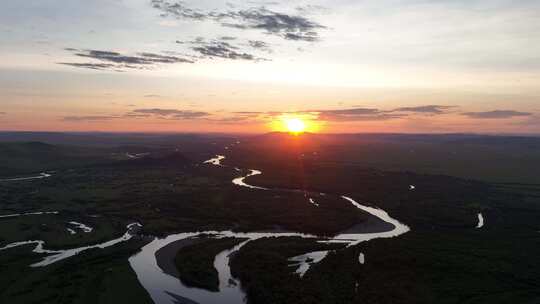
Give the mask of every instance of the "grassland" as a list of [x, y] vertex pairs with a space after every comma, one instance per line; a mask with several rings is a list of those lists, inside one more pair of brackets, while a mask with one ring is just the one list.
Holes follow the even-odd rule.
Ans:
[[[411, 232], [394, 239], [375, 240], [333, 253], [311, 268], [301, 280], [287, 261], [289, 257], [323, 248], [315, 241], [292, 238], [258, 240], [247, 244], [232, 260], [232, 271], [242, 282], [251, 303], [534, 303], [540, 301], [540, 271], [535, 262], [539, 253], [540, 188], [533, 174], [538, 166], [536, 140], [524, 146], [522, 141], [513, 142], [505, 149], [490, 140], [416, 138], [391, 142], [359, 137], [288, 139], [282, 136], [271, 136], [242, 139], [242, 145], [235, 145], [237, 138], [219, 137], [170, 137], [118, 140], [123, 146], [114, 146], [112, 140], [103, 145], [77, 146], [30, 143], [4, 143], [0, 166], [9, 169], [1, 174], [6, 177], [48, 170], [55, 171], [50, 178], [20, 182], [0, 182], [0, 214], [42, 211], [59, 211], [58, 215], [49, 215], [0, 218], [0, 247], [11, 242], [32, 239], [44, 239], [47, 248], [68, 248], [98, 243], [120, 236], [128, 223], [137, 221], [144, 225], [141, 234], [159, 236], [186, 231], [227, 230], [244, 231], [282, 229], [325, 235], [332, 235], [367, 220], [367, 216], [339, 197], [345, 194], [365, 204], [379, 206], [412, 228]], [[0, 252], [0, 303], [150, 303], [126, 260], [147, 242], [137, 238], [129, 242], [103, 250], [93, 250], [44, 268], [29, 268], [30, 264], [41, 259], [26, 246]], [[189, 275], [185, 280], [197, 286], [215, 290], [215, 273], [210, 264], [213, 255], [232, 243], [205, 242], [179, 251], [181, 272]], [[263, 170], [263, 174], [249, 179], [250, 183], [276, 189], [269, 191], [244, 189], [231, 184], [231, 180], [246, 173], [250, 168]], [[68, 221], [77, 221], [95, 228], [92, 233], [68, 234]], [[223, 167], [202, 165], [202, 161], [218, 153], [227, 155]], [[121, 157], [125, 151], [152, 152], [151, 156], [139, 159]], [[479, 211], [486, 219], [485, 228], [475, 229]], [[366, 265], [357, 263], [360, 251], [366, 255]], [[316, 199], [318, 207], [309, 203], [310, 196]]]
[[208, 238], [202, 241], [182, 248], [177, 254], [175, 258], [175, 264], [180, 275], [180, 279], [186, 286], [202, 288], [213, 291], [219, 291], [219, 282], [218, 273], [214, 266], [214, 259], [216, 255], [228, 249], [232, 249], [236, 245], [243, 241], [243, 239], [229, 238], [216, 239]]
[[39, 256], [30, 252], [28, 246], [15, 248], [0, 253], [0, 284], [2, 288], [0, 292], [0, 302], [5, 303], [107, 303], [152, 303], [149, 296], [139, 283], [127, 260], [129, 256], [136, 252], [145, 242], [140, 240], [135, 240], [110, 248], [91, 251], [71, 258], [62, 262], [45, 267], [32, 268], [27, 265], [39, 261]]

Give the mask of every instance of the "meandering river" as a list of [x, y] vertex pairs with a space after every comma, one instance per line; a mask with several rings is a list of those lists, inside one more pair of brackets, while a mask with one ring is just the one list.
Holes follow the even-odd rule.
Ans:
[[127, 226], [127, 230], [125, 234], [118, 238], [99, 244], [63, 250], [49, 250], [44, 248], [45, 244], [44, 240], [31, 240], [12, 243], [0, 248], [0, 251], [16, 247], [34, 244], [35, 246], [33, 250], [34, 253], [44, 254], [48, 254], [48, 256], [44, 257], [42, 261], [29, 265], [32, 267], [39, 267], [46, 266], [76, 255], [80, 253], [91, 249], [100, 248], [102, 249], [116, 245], [116, 244], [130, 240], [136, 233], [137, 229], [142, 226], [138, 223], [133, 223], [128, 225]]
[[[168, 303], [233, 304], [246, 302], [245, 294], [239, 281], [232, 277], [229, 264], [231, 256], [249, 242], [262, 238], [273, 237], [297, 237], [313, 239], [323, 243], [343, 243], [348, 247], [377, 238], [391, 238], [399, 236], [411, 230], [408, 226], [391, 217], [388, 213], [381, 209], [364, 205], [346, 195], [340, 197], [362, 211], [367, 213], [385, 223], [387, 228], [378, 232], [356, 233], [342, 233], [330, 238], [323, 238], [313, 235], [296, 232], [253, 232], [241, 233], [230, 231], [204, 231], [173, 234], [161, 239], [156, 238], [129, 259], [130, 264], [143, 287], [147, 290], [154, 302], [159, 304]], [[189, 287], [185, 285], [176, 277], [165, 272], [158, 264], [156, 253], [169, 245], [202, 235], [210, 235], [217, 238], [230, 237], [244, 239], [244, 241], [230, 249], [221, 252], [215, 257], [214, 264], [219, 276], [219, 292], [212, 292], [204, 289]], [[93, 248], [106, 248], [131, 239], [141, 226], [138, 222], [128, 225], [126, 233], [118, 238], [99, 244], [64, 250], [51, 250], [45, 249], [45, 242], [41, 240], [31, 240], [12, 243], [0, 248], [1, 251], [16, 247], [35, 244], [33, 252], [47, 255], [40, 261], [29, 266], [38, 267], [46, 266], [73, 256]], [[301, 277], [308, 272], [311, 266], [324, 260], [330, 251], [320, 250], [289, 258], [290, 266], [296, 266], [296, 273]], [[262, 174], [260, 170], [250, 169], [248, 173], [233, 179], [232, 183], [238, 186], [254, 190], [272, 190], [247, 183], [249, 177]], [[46, 212], [34, 212], [0, 215], [0, 218], [50, 214], [59, 214], [58, 210]], [[2, 179], [0, 181], [21, 181], [46, 178], [52, 176], [46, 173], [42, 173], [36, 176]], [[203, 163], [212, 165], [226, 167], [222, 162], [226, 157], [222, 155], [217, 155]], [[87, 233], [92, 232], [93, 228], [77, 222], [68, 222], [75, 228]], [[484, 224], [484, 216], [478, 212], [478, 223], [476, 228], [482, 228]], [[359, 253], [358, 262], [364, 264], [366, 259], [365, 254]], [[309, 203], [315, 208], [320, 205], [312, 198], [308, 198]], [[244, 172], [239, 168], [233, 168], [238, 172]], [[415, 190], [415, 186], [411, 185], [409, 190]], [[69, 228], [70, 232], [75, 230]]]
[[478, 213], [477, 218], [478, 216], [478, 223], [476, 227], [478, 229], [483, 227], [484, 225], [484, 218], [482, 214], [483, 213]]
[[[361, 210], [370, 214], [389, 224], [390, 229], [384, 232], [370, 233], [343, 233], [330, 238], [322, 239], [314, 235], [294, 232], [262, 232], [240, 233], [229, 231], [204, 231], [189, 233], [182, 233], [170, 235], [162, 239], [157, 238], [142, 248], [140, 252], [131, 257], [129, 261], [143, 287], [148, 291], [155, 303], [181, 303], [222, 304], [245, 303], [246, 299], [240, 283], [232, 277], [229, 264], [230, 256], [251, 241], [267, 237], [296, 237], [316, 239], [320, 242], [333, 243], [344, 243], [348, 246], [353, 246], [366, 241], [377, 238], [389, 238], [398, 236], [409, 231], [410, 228], [391, 217], [383, 210], [373, 207], [363, 205], [348, 196], [342, 196], [342, 198]], [[214, 266], [218, 270], [220, 285], [219, 292], [212, 292], [204, 289], [189, 287], [185, 285], [177, 278], [167, 273], [159, 267], [156, 258], [156, 252], [163, 248], [177, 242], [204, 234], [219, 237], [231, 237], [248, 239], [231, 249], [222, 252], [215, 257]], [[302, 276], [308, 271], [312, 265], [321, 261], [328, 255], [329, 251], [314, 251], [290, 259], [291, 264], [298, 266], [296, 273]], [[255, 190], [270, 190], [267, 188], [248, 184], [245, 179], [263, 173], [259, 170], [251, 169], [247, 175], [233, 179], [233, 184]], [[221, 161], [226, 158], [220, 155], [204, 163], [222, 166]], [[364, 263], [365, 256], [362, 254], [358, 257], [359, 263]], [[309, 201], [315, 206], [315, 201]]]
[[13, 178], [5, 179], [0, 179], [0, 182], [19, 181], [31, 180], [38, 179], [42, 179], [47, 178], [52, 176], [53, 175], [43, 172], [38, 175], [34, 176], [24, 177]]
[[[240, 283], [232, 276], [229, 264], [231, 256], [249, 242], [262, 238], [273, 237], [297, 237], [313, 239], [325, 243], [344, 243], [348, 247], [377, 238], [392, 238], [407, 232], [411, 229], [392, 217], [385, 211], [374, 207], [362, 205], [349, 196], [343, 195], [343, 199], [362, 211], [371, 215], [388, 224], [388, 229], [382, 232], [366, 233], [342, 233], [330, 238], [323, 238], [313, 235], [296, 232], [253, 232], [241, 233], [230, 231], [204, 231], [174, 234], [161, 239], [157, 238], [142, 248], [140, 252], [129, 258], [129, 262], [141, 284], [148, 292], [156, 304], [171, 303], [228, 304], [245, 303], [246, 299]], [[244, 239], [242, 243], [220, 253], [215, 257], [214, 264], [219, 276], [219, 292], [212, 292], [204, 289], [189, 287], [183, 284], [178, 278], [167, 273], [158, 266], [156, 254], [159, 250], [174, 243], [203, 235], [210, 235], [217, 238], [228, 237]], [[38, 267], [46, 266], [94, 248], [106, 248], [131, 239], [141, 225], [137, 223], [133, 223], [127, 226], [127, 232], [121, 237], [99, 244], [64, 250], [51, 250], [45, 249], [45, 243], [41, 240], [31, 240], [9, 244], [0, 248], [0, 251], [31, 244], [35, 245], [33, 252], [48, 255], [40, 261], [29, 266]], [[296, 273], [301, 276], [308, 272], [311, 266], [322, 261], [330, 251], [317, 251], [306, 253], [289, 259], [291, 265], [297, 266]], [[254, 190], [270, 190], [270, 189], [250, 184], [245, 181], [250, 177], [263, 173], [259, 170], [251, 169], [247, 174], [233, 179], [232, 184]], [[219, 155], [203, 163], [225, 167], [221, 162], [226, 156]], [[43, 173], [37, 176], [9, 179], [0, 181], [12, 181], [47, 178], [49, 174]], [[37, 212], [22, 214], [11, 214], [0, 216], [5, 217], [46, 214], [58, 214], [57, 210], [50, 212]], [[92, 228], [77, 222], [69, 223], [85, 232], [91, 232]], [[314, 208], [318, 207], [318, 203], [311, 198], [308, 199]], [[360, 254], [358, 258], [359, 263], [364, 263], [365, 259], [364, 254]], [[235, 168], [237, 172], [242, 172], [240, 168]]]
[[216, 155], [216, 157], [210, 159], [203, 162], [205, 164], [210, 164], [218, 166], [221, 166], [221, 160], [225, 159], [225, 156], [221, 155]]

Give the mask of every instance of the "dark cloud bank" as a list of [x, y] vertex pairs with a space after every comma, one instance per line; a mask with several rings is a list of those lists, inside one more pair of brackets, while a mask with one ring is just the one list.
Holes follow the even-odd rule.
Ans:
[[[72, 52], [75, 56], [92, 60], [83, 62], [59, 62], [58, 64], [81, 68], [122, 72], [128, 70], [145, 70], [152, 69], [160, 65], [183, 63], [194, 63], [198, 59], [209, 59], [218, 58], [232, 60], [265, 61], [269, 59], [255, 55], [250, 51], [262, 51], [268, 53], [272, 52], [271, 45], [261, 40], [248, 40], [242, 43], [238, 42], [236, 36], [222, 36], [217, 39], [206, 40], [203, 36], [191, 41], [177, 41], [178, 44], [189, 44], [189, 49], [194, 55], [185, 54], [180, 56], [171, 52], [163, 52], [164, 54], [141, 52], [133, 54], [123, 54], [118, 52], [106, 50], [65, 48], [68, 52]], [[313, 9], [297, 9], [297, 15], [282, 13], [263, 7], [256, 7], [245, 9], [236, 9], [234, 5], [229, 5], [227, 10], [219, 11], [204, 11], [189, 7], [183, 1], [150, 0], [152, 7], [160, 12], [162, 17], [173, 17], [186, 20], [215, 22], [225, 27], [241, 30], [257, 30], [265, 34], [280, 37], [286, 40], [313, 42], [320, 40], [319, 31], [327, 28], [307, 17]]]
[[243, 60], [256, 61], [269, 60], [240, 50], [240, 48], [226, 41], [220, 40], [212, 40], [208, 41], [201, 37], [199, 37], [193, 41], [182, 42], [184, 41], [177, 41], [177, 43], [184, 44], [189, 44], [193, 46], [190, 48], [204, 58], [221, 58], [235, 60]]
[[145, 52], [141, 52], [134, 55], [127, 55], [112, 51], [94, 50], [87, 50], [70, 48], [66, 48], [65, 50], [71, 52], [76, 56], [91, 59], [99, 62], [85, 62], [81, 63], [65, 62], [60, 62], [59, 64], [76, 67], [100, 70], [110, 70], [121, 71], [127, 69], [150, 69], [162, 64], [189, 63], [193, 63], [193, 60], [181, 57], [169, 55], [165, 55]]
[[[277, 12], [264, 7], [251, 8], [242, 10], [212, 11], [205, 11], [194, 9], [189, 7], [183, 2], [178, 1], [152, 0], [152, 6], [161, 12], [161, 16], [166, 17], [170, 16], [182, 19], [190, 19], [200, 21], [208, 20], [217, 22], [223, 26], [244, 30], [260, 30], [267, 34], [275, 35], [287, 40], [299, 40], [311, 42], [318, 41], [319, 37], [318, 31], [326, 27], [301, 15], [294, 15]], [[303, 13], [302, 9], [297, 12]]]
[[[202, 36], [192, 41], [176, 41], [177, 44], [186, 44], [190, 45], [190, 50], [196, 53], [196, 55], [185, 55], [181, 57], [170, 51], [165, 55], [146, 52], [139, 52], [134, 55], [124, 54], [112, 51], [94, 50], [88, 50], [69, 48], [64, 50], [71, 52], [77, 57], [86, 58], [93, 60], [92, 62], [59, 62], [58, 64], [81, 68], [100, 70], [105, 70], [121, 72], [130, 69], [152, 69], [161, 65], [183, 63], [195, 63], [197, 59], [208, 59], [219, 58], [232, 60], [265, 61], [270, 60], [241, 50], [240, 47], [229, 42], [232, 37], [228, 37], [224, 41], [222, 36], [220, 39], [205, 40]], [[262, 41], [249, 41], [248, 45], [253, 49], [260, 49], [268, 52], [268, 45]]]

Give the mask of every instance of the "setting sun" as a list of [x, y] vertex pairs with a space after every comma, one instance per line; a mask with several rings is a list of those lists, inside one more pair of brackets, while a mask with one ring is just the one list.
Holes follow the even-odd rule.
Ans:
[[301, 133], [305, 131], [306, 127], [305, 123], [300, 119], [296, 118], [291, 118], [293, 119], [288, 119], [285, 121], [286, 125], [288, 131], [292, 133]]
[[315, 133], [320, 131], [323, 125], [322, 122], [318, 121], [317, 113], [284, 113], [277, 115], [270, 121], [268, 125], [271, 130], [279, 132], [286, 132], [297, 135], [307, 132], [311, 133]]

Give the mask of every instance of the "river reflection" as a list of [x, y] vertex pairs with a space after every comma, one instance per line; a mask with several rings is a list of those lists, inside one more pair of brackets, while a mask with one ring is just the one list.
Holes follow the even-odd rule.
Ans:
[[[162, 239], [155, 239], [150, 243], [142, 248], [141, 252], [131, 257], [129, 261], [140, 282], [149, 293], [155, 303], [189, 303], [212, 304], [222, 304], [245, 303], [246, 299], [240, 282], [232, 277], [229, 262], [232, 254], [251, 241], [267, 237], [297, 237], [315, 239], [324, 243], [344, 243], [351, 246], [376, 238], [389, 238], [398, 236], [409, 231], [409, 227], [392, 218], [383, 210], [373, 207], [365, 206], [346, 196], [341, 197], [359, 209], [368, 213], [389, 224], [389, 230], [381, 232], [367, 233], [344, 233], [331, 238], [322, 239], [314, 235], [292, 232], [264, 232], [238, 233], [230, 231], [206, 231], [190, 233], [181, 233], [168, 236]], [[216, 237], [230, 237], [241, 238], [247, 240], [232, 248], [219, 253], [214, 260], [214, 266], [218, 272], [219, 278], [219, 292], [213, 292], [198, 288], [189, 287], [185, 285], [177, 278], [167, 273], [159, 267], [156, 258], [157, 251], [176, 242], [189, 239], [200, 235], [208, 235]], [[292, 264], [298, 266], [296, 273], [302, 276], [309, 270], [311, 266], [321, 261], [328, 255], [329, 251], [317, 251], [308, 253], [289, 259]], [[263, 173], [257, 170], [250, 170], [248, 175], [236, 178], [232, 182], [236, 185], [252, 189], [269, 190], [265, 188], [246, 184], [245, 178]], [[362, 253], [359, 257], [360, 264], [364, 261], [364, 257]]]

